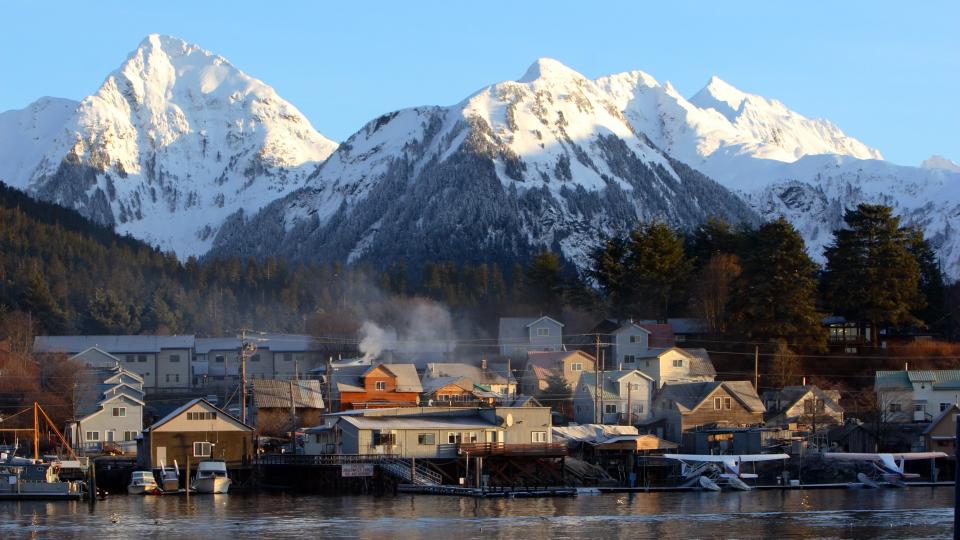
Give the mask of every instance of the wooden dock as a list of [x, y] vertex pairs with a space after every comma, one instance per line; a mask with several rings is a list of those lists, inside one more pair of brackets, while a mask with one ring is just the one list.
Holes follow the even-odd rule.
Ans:
[[398, 491], [404, 493], [441, 495], [482, 498], [526, 498], [549, 497], [577, 497], [577, 489], [569, 487], [492, 487], [476, 488], [445, 485], [430, 486], [403, 484], [398, 487]]
[[[647, 486], [643, 487], [598, 487], [580, 488], [580, 493], [643, 493], [666, 492], [694, 492], [703, 490], [697, 487], [669, 486]], [[839, 483], [817, 483], [793, 485], [761, 485], [749, 486], [754, 490], [809, 490], [832, 489], [871, 489], [858, 482], [843, 482]], [[906, 483], [906, 488], [915, 487], [951, 487], [955, 485], [954, 481], [934, 482], [912, 482]], [[882, 489], [903, 489], [891, 486], [883, 486]]]

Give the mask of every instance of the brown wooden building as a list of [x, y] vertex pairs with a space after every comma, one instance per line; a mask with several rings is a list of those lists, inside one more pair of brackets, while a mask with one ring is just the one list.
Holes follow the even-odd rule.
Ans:
[[210, 459], [223, 459], [229, 468], [240, 468], [250, 465], [253, 453], [253, 429], [203, 399], [199, 397], [178, 408], [143, 431], [143, 437], [138, 443], [138, 463], [141, 467], [152, 468], [162, 464], [171, 465], [176, 461], [181, 469], [185, 467], [188, 459], [194, 468], [199, 461]]
[[711, 382], [668, 384], [663, 387], [654, 402], [654, 415], [664, 426], [663, 436], [667, 439], [676, 442], [681, 442], [683, 432], [702, 427], [742, 427], [762, 425], [765, 408], [752, 384], [747, 381], [716, 381]]
[[413, 364], [376, 364], [371, 366], [354, 366], [335, 368], [331, 374], [332, 389], [335, 393], [333, 409], [340, 411], [353, 409], [407, 407], [420, 405], [420, 395], [423, 390], [419, 376]]

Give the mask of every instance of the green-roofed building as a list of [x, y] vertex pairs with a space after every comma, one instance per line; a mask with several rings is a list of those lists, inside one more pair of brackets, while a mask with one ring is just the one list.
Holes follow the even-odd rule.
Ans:
[[943, 411], [960, 402], [960, 370], [902, 370], [898, 371], [877, 371], [875, 375], [875, 388], [878, 404], [884, 413], [884, 419], [888, 422], [930, 422]]

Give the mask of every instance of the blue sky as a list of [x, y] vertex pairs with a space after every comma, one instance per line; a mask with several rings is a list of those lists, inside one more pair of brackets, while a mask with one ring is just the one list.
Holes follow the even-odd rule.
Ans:
[[171, 0], [143, 5], [105, 0], [94, 2], [10, 2], [0, 3], [0, 111], [23, 107], [43, 94], [78, 99], [93, 92], [148, 33], [171, 34], [220, 54], [251, 75], [263, 80], [303, 111], [322, 134], [341, 141], [378, 114], [412, 105], [456, 103], [480, 87], [503, 80], [519, 78], [537, 57], [550, 56], [591, 77], [639, 68], [662, 81], [668, 80], [689, 97], [715, 74], [745, 91], [775, 98], [804, 115], [831, 119], [847, 133], [881, 150], [891, 162], [914, 165], [934, 153], [959, 161], [960, 89], [960, 1], [921, 2], [668, 2], [452, 2], [183, 2]]

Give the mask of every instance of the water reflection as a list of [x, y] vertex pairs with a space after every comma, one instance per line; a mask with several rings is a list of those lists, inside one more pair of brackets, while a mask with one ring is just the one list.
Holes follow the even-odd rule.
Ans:
[[289, 537], [359, 538], [363, 539], [492, 538], [532, 540], [540, 538], [605, 538], [728, 537], [753, 538], [787, 537], [896, 538], [907, 536], [933, 537], [949, 535], [952, 525], [952, 490], [919, 488], [904, 490], [757, 491], [748, 493], [682, 493], [589, 495], [568, 499], [475, 499], [400, 495], [395, 497], [320, 497], [277, 494], [149, 497], [115, 496], [98, 503], [92, 513], [85, 502], [0, 502], [0, 538], [125, 538], [133, 536], [174, 535], [178, 538]]

